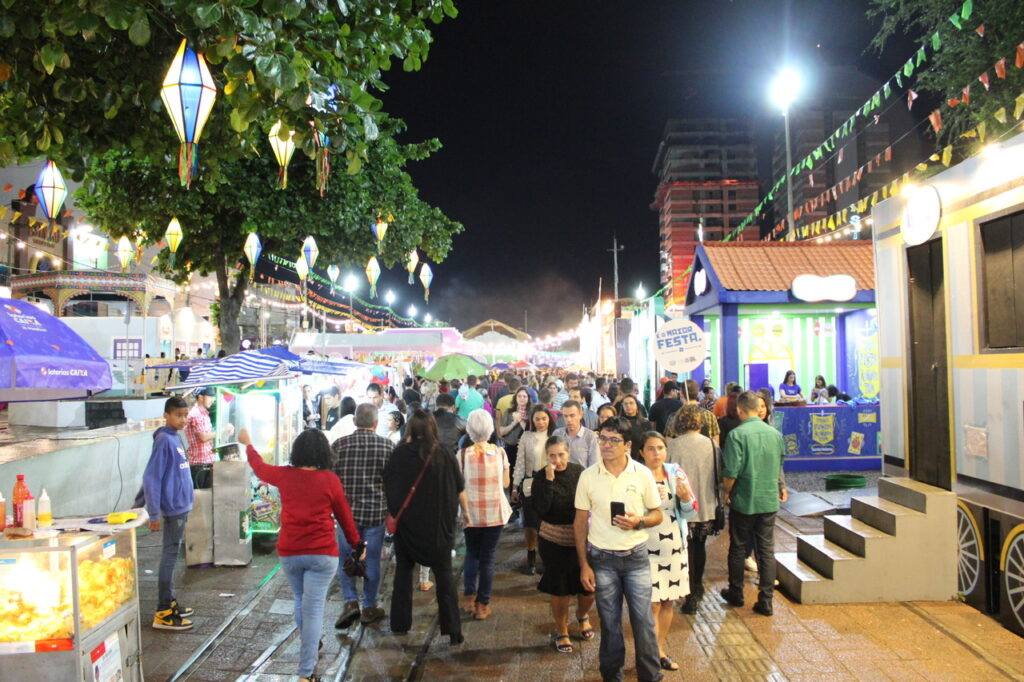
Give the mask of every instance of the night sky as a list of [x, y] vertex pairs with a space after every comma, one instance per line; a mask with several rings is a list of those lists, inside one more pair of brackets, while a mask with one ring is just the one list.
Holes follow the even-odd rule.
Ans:
[[[612, 235], [626, 247], [620, 255], [620, 296], [632, 295], [641, 282], [648, 294], [659, 287], [657, 217], [650, 207], [656, 186], [651, 167], [666, 121], [681, 116], [751, 116], [764, 142], [782, 121], [766, 100], [766, 83], [787, 58], [807, 68], [808, 87], [828, 87], [812, 81], [815, 63], [854, 64], [881, 82], [907, 54], [897, 46], [883, 62], [865, 48], [876, 30], [865, 19], [866, 0], [609, 1], [601, 0], [463, 0], [458, 18], [434, 27], [434, 44], [422, 70], [408, 75], [397, 68], [386, 76], [385, 110], [408, 123], [407, 142], [437, 136], [444, 147], [430, 159], [409, 168], [423, 198], [466, 226], [446, 261], [435, 266], [429, 312], [464, 329], [491, 316], [521, 328], [528, 309], [530, 333], [547, 334], [578, 324], [583, 306], [597, 299], [599, 277], [605, 297], [612, 289]], [[425, 310], [397, 269], [380, 279], [398, 294], [400, 312], [412, 301]]]

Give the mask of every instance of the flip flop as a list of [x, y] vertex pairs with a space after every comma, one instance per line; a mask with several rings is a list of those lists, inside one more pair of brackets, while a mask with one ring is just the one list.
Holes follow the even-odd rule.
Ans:
[[674, 671], [679, 670], [679, 665], [675, 663], [672, 659], [667, 656], [662, 656], [660, 659], [660, 665], [661, 669], [668, 671]]

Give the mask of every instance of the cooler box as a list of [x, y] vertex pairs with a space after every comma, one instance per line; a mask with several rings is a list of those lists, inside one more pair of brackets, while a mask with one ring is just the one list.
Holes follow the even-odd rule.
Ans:
[[185, 529], [184, 538], [186, 566], [211, 565], [214, 561], [213, 530], [213, 491], [209, 489], [199, 489], [194, 491], [194, 500]]
[[214, 561], [216, 565], [238, 566], [250, 564], [252, 557], [252, 543], [249, 528], [249, 517], [252, 495], [252, 489], [250, 469], [247, 462], [218, 462], [213, 465], [213, 546]]

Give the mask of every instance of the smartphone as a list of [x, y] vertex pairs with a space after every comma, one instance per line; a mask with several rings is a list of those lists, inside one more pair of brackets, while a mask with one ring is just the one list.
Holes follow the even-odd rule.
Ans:
[[611, 515], [611, 519], [614, 526], [614, 520], [616, 516], [623, 516], [626, 514], [625, 503], [621, 502], [612, 501], [610, 504]]

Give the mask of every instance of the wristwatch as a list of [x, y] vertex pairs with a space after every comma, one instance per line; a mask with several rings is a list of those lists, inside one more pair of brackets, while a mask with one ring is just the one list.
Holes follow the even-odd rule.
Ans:
[[640, 530], [645, 528], [645, 519], [643, 516], [639, 517], [638, 525], [636, 526], [635, 530]]

